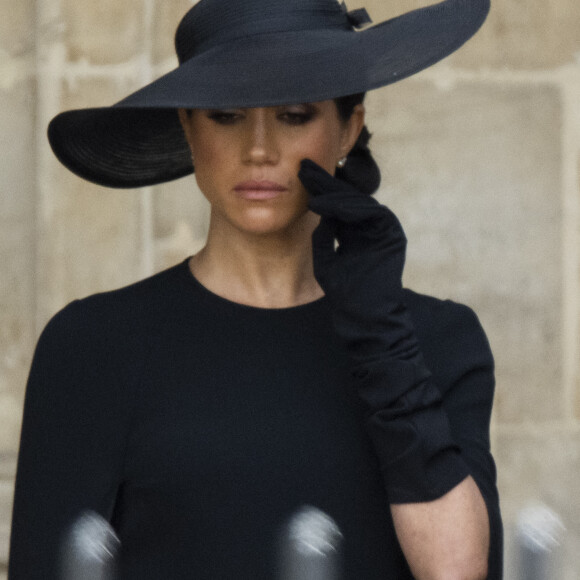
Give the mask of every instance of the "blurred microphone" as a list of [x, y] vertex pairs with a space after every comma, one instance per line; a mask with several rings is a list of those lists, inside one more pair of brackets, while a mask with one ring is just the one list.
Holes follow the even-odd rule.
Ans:
[[304, 506], [290, 520], [283, 534], [280, 558], [280, 580], [338, 580], [340, 574], [339, 547], [342, 537], [340, 530], [332, 518], [316, 508], [309, 506]]
[[522, 510], [519, 514], [518, 518], [516, 536], [518, 551], [518, 580], [553, 580], [561, 577], [558, 572], [559, 562], [557, 561], [558, 551], [565, 528], [561, 520], [555, 512], [543, 505], [532, 505]]
[[73, 525], [65, 539], [62, 556], [62, 580], [113, 580], [115, 576], [115, 557], [120, 545], [119, 540], [109, 523], [99, 515], [93, 512], [84, 512]]

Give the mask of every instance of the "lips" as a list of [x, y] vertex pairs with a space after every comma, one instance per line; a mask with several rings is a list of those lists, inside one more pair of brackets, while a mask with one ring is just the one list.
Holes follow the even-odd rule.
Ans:
[[243, 199], [254, 200], [263, 200], [275, 198], [287, 190], [287, 188], [280, 184], [272, 181], [264, 180], [257, 181], [255, 180], [250, 180], [237, 184], [233, 190]]

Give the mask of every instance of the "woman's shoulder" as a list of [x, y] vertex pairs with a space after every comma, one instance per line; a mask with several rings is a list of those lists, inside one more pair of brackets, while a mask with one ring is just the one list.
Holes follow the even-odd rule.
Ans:
[[141, 280], [120, 288], [91, 295], [77, 301], [81, 305], [88, 310], [92, 310], [103, 314], [107, 311], [111, 314], [135, 316], [145, 316], [154, 314], [157, 309], [170, 307], [183, 293], [183, 283], [189, 271], [187, 260]]
[[41, 339], [48, 337], [53, 341], [58, 339], [70, 342], [89, 336], [92, 344], [99, 340], [104, 341], [112, 337], [141, 337], [155, 330], [167, 320], [168, 313], [175, 308], [183, 293], [183, 281], [187, 264], [184, 262], [139, 281], [117, 289], [94, 294], [71, 302], [53, 316], [44, 329]]
[[474, 334], [484, 335], [479, 319], [472, 308], [464, 304], [448, 299], [442, 299], [419, 293], [405, 288], [405, 300], [416, 328], [419, 335], [433, 340], [446, 336], [452, 339], [465, 339]]
[[486, 368], [493, 372], [494, 363], [489, 342], [477, 315], [469, 306], [450, 300], [444, 300], [405, 289], [405, 297], [425, 358], [434, 375], [452, 380], [454, 376], [464, 374], [476, 368]]

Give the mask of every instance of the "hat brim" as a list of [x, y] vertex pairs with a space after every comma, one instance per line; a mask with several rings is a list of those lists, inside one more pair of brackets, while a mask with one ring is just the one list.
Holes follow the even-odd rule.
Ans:
[[54, 153], [67, 168], [89, 181], [112, 188], [130, 188], [150, 186], [182, 177], [193, 172], [191, 157], [177, 114], [178, 108], [213, 108], [258, 107], [321, 101], [375, 89], [404, 79], [436, 63], [459, 48], [479, 29], [489, 11], [489, 0], [447, 0], [438, 4], [413, 11], [359, 32], [332, 30], [288, 32], [242, 39], [224, 46], [217, 46], [183, 63], [177, 68], [113, 106], [69, 111], [59, 114], [50, 124], [48, 134]]

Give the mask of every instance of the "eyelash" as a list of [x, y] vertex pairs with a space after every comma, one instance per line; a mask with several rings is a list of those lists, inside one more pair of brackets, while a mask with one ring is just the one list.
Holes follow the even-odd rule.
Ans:
[[[297, 126], [304, 125], [311, 121], [314, 116], [314, 112], [297, 112], [287, 111], [279, 115], [278, 118], [290, 126]], [[212, 111], [207, 115], [210, 119], [221, 125], [232, 125], [236, 123], [236, 121], [242, 117], [242, 115], [234, 112], [222, 111]]]
[[294, 126], [305, 125], [313, 119], [314, 115], [312, 112], [284, 112], [281, 116], [287, 123]]
[[222, 125], [230, 125], [234, 123], [238, 119], [240, 115], [233, 113], [226, 112], [222, 111], [213, 111], [208, 114], [208, 118]]

